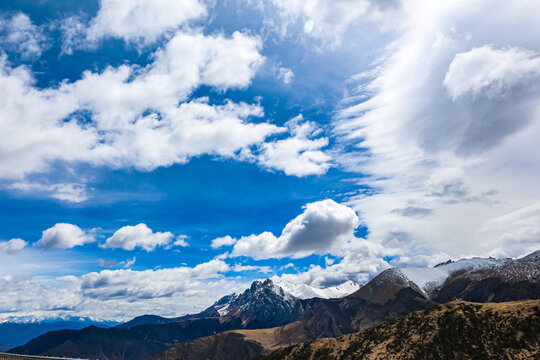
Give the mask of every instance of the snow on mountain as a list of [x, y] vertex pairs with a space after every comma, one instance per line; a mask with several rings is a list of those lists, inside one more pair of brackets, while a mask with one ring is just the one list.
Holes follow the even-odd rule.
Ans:
[[462, 270], [479, 270], [502, 265], [505, 261], [491, 258], [473, 258], [471, 259], [463, 259], [453, 262], [440, 265], [433, 268], [402, 268], [398, 269], [407, 279], [415, 284], [427, 295], [437, 288], [441, 286], [448, 277], [457, 271]]
[[325, 288], [319, 288], [305, 284], [297, 284], [288, 282], [276, 276], [270, 278], [276, 285], [282, 288], [287, 292], [299, 299], [319, 298], [323, 298], [327, 299], [332, 298], [341, 298], [354, 292], [360, 288], [361, 286], [352, 281], [347, 281], [337, 286]]

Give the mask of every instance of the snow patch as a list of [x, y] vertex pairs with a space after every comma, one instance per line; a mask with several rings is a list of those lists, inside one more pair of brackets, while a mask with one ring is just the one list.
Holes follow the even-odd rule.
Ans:
[[462, 270], [478, 270], [501, 265], [505, 261], [491, 258], [473, 258], [471, 259], [462, 259], [451, 263], [438, 266], [434, 268], [401, 268], [399, 269], [407, 279], [414, 283], [427, 295], [434, 289], [441, 286], [448, 277], [457, 271]]
[[320, 298], [328, 299], [333, 298], [340, 298], [348, 295], [354, 292], [360, 288], [361, 286], [352, 281], [348, 281], [336, 286], [325, 288], [320, 288], [304, 284], [297, 284], [288, 282], [276, 276], [271, 278], [273, 283], [284, 289], [286, 292], [299, 299]]

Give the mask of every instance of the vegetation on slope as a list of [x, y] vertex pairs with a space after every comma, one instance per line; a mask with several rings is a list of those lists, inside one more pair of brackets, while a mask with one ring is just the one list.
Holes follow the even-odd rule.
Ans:
[[389, 359], [532, 359], [540, 358], [540, 300], [535, 300], [502, 303], [490, 303], [482, 304], [457, 301], [416, 312], [365, 331], [336, 338], [322, 339], [278, 350], [263, 359], [266, 360], [316, 360]]

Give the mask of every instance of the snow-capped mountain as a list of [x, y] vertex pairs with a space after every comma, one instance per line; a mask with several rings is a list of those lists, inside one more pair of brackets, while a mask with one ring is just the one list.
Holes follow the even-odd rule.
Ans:
[[270, 279], [263, 281], [254, 281], [249, 288], [240, 294], [234, 294], [224, 297], [216, 302], [211, 308], [216, 310], [220, 316], [233, 317], [237, 317], [241, 318], [244, 327], [265, 327], [278, 326], [301, 318], [304, 314], [304, 310], [298, 298], [294, 296], [275, 283]]
[[393, 268], [385, 270], [356, 292], [352, 296], [364, 298], [374, 302], [383, 303], [396, 296], [399, 291], [406, 288], [412, 289], [427, 299], [441, 303], [458, 299], [481, 302], [494, 301], [511, 301], [515, 299], [535, 298], [540, 292], [540, 251], [517, 260], [509, 259], [477, 258], [459, 260], [438, 265], [432, 268]]
[[319, 288], [303, 284], [296, 284], [288, 282], [276, 276], [264, 281], [254, 281], [251, 286], [241, 294], [230, 294], [220, 299], [210, 307], [203, 312], [209, 314], [215, 311], [220, 316], [225, 316], [244, 311], [249, 308], [256, 308], [260, 302], [266, 302], [266, 305], [274, 306], [279, 303], [282, 309], [289, 309], [289, 311], [294, 308], [294, 304], [300, 299], [321, 298], [325, 299], [336, 298], [341, 298], [355, 292], [361, 286], [352, 281], [348, 281], [336, 286], [325, 288]]
[[442, 264], [432, 268], [401, 268], [396, 270], [404, 276], [408, 280], [415, 284], [423, 293], [425, 295], [429, 297], [433, 291], [443, 285], [448, 277], [458, 271], [474, 271], [499, 266], [505, 261], [491, 258], [473, 258], [471, 259], [463, 259], [453, 262]]
[[304, 284], [297, 284], [288, 282], [276, 276], [271, 278], [274, 283], [282, 288], [287, 292], [299, 299], [320, 298], [328, 299], [333, 298], [341, 298], [350, 294], [356, 291], [360, 288], [360, 285], [350, 280], [336, 286], [324, 288], [320, 288]]

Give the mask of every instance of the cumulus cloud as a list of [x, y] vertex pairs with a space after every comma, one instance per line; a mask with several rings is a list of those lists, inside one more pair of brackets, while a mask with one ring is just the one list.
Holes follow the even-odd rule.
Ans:
[[46, 281], [34, 279], [28, 276], [8, 276], [0, 277], [0, 291], [7, 296], [0, 306], [0, 321], [37, 321], [47, 319], [69, 318], [74, 316], [91, 318], [97, 320], [108, 320], [125, 321], [145, 313], [156, 313], [165, 316], [178, 316], [182, 314], [198, 312], [209, 306], [221, 296], [245, 289], [249, 284], [232, 279], [225, 279], [222, 274], [232, 269], [221, 260], [212, 260], [193, 267], [184, 267], [139, 271], [127, 269], [104, 270], [85, 274], [81, 276], [68, 275]]
[[8, 17], [4, 16], [0, 17], [0, 44], [4, 50], [8, 50], [18, 53], [23, 60], [27, 60], [40, 57], [43, 51], [47, 49], [49, 45], [47, 37], [44, 34], [43, 29], [33, 24], [30, 18], [25, 13], [18, 13]]
[[178, 235], [176, 238], [175, 242], [172, 244], [175, 246], [184, 247], [188, 247], [189, 245], [187, 241], [185, 240], [189, 237], [186, 235]]
[[[403, 255], [411, 260], [441, 254], [457, 257], [488, 254], [492, 250], [491, 239], [482, 224], [534, 205], [540, 197], [538, 188], [539, 166], [536, 137], [540, 136], [539, 110], [538, 61], [540, 31], [533, 25], [540, 20], [538, 3], [527, 0], [514, 2], [474, 0], [438, 3], [405, 1], [403, 7], [403, 30], [376, 61], [377, 67], [356, 77], [357, 85], [335, 119], [335, 133], [344, 149], [356, 146], [357, 151], [349, 151], [338, 156], [338, 162], [347, 169], [365, 174], [358, 184], [369, 190], [350, 198], [349, 205], [358, 211], [363, 223], [369, 230], [368, 240], [384, 245], [387, 254]], [[498, 251], [512, 257], [522, 254], [508, 237], [499, 243]], [[530, 229], [520, 236], [535, 232]]]
[[27, 242], [19, 238], [15, 238], [8, 241], [4, 241], [0, 242], [0, 253], [11, 254], [12, 254], [19, 251], [23, 249], [27, 246]]
[[329, 140], [325, 137], [317, 137], [322, 131], [314, 122], [304, 121], [302, 114], [288, 121], [285, 125], [288, 129], [291, 136], [283, 139], [265, 143], [261, 145], [260, 150], [257, 156], [257, 162], [268, 168], [282, 170], [285, 174], [297, 176], [318, 175], [324, 174], [331, 167], [331, 156], [326, 153], [323, 149], [328, 145]]
[[364, 239], [357, 239], [342, 245], [342, 257], [337, 261], [327, 261], [324, 267], [317, 265], [312, 265], [306, 270], [288, 274], [282, 274], [280, 277], [288, 282], [299, 284], [306, 284], [318, 287], [325, 287], [339, 285], [346, 281], [351, 280], [361, 284], [366, 282], [382, 271], [390, 267], [388, 263], [381, 259], [384, 250], [380, 245]]
[[53, 249], [68, 249], [90, 243], [95, 242], [95, 239], [93, 235], [86, 233], [81, 229], [78, 226], [66, 223], [57, 223], [52, 227], [47, 229], [42, 232], [42, 236], [35, 246], [40, 247], [46, 250]]
[[484, 95], [490, 98], [495, 98], [505, 93], [510, 94], [515, 87], [529, 84], [536, 81], [540, 75], [540, 56], [534, 51], [518, 48], [494, 49], [489, 44], [466, 52], [456, 54], [449, 67], [443, 82], [454, 100], [467, 95], [474, 96]]
[[214, 250], [215, 249], [225, 246], [229, 246], [234, 245], [237, 241], [237, 239], [233, 238], [229, 235], [225, 235], [227, 236], [217, 238], [212, 240], [211, 242], [211, 246]]
[[298, 258], [314, 254], [323, 254], [333, 251], [342, 252], [338, 249], [349, 241], [355, 240], [354, 233], [359, 224], [359, 220], [355, 212], [349, 207], [339, 204], [332, 200], [328, 199], [306, 205], [303, 213], [299, 215], [287, 224], [279, 237], [269, 232], [264, 232], [258, 235], [251, 235], [240, 238], [234, 245], [231, 257], [244, 256], [249, 256], [257, 259], [278, 258], [289, 256]]
[[160, 297], [170, 297], [175, 293], [189, 287], [189, 282], [192, 281], [195, 283], [202, 280], [222, 277], [221, 273], [229, 271], [230, 267], [223, 260], [211, 260], [208, 262], [202, 263], [192, 268], [186, 267], [139, 271], [127, 270], [104, 270], [98, 273], [90, 273], [83, 275], [79, 280], [81, 289], [85, 297], [104, 300], [118, 298], [132, 301], [137, 300], [150, 299]]
[[[81, 162], [118, 168], [134, 168], [147, 172], [158, 167], [185, 163], [193, 157], [206, 154], [255, 162], [265, 168], [281, 170], [290, 175], [301, 176], [323, 174], [330, 166], [330, 156], [323, 150], [328, 144], [328, 139], [319, 135], [320, 130], [311, 122], [291, 121], [282, 128], [263, 121], [264, 111], [260, 105], [224, 101], [220, 104], [211, 104], [208, 98], [189, 98], [196, 88], [205, 85], [221, 90], [247, 87], [266, 58], [261, 55], [262, 41], [260, 37], [236, 31], [229, 36], [222, 34], [205, 35], [199, 30], [183, 28], [170, 33], [166, 41], [151, 54], [149, 63], [144, 66], [125, 64], [115, 67], [110, 66], [98, 72], [86, 70], [77, 81], [62, 81], [58, 85], [44, 88], [35, 86], [36, 78], [28, 66], [13, 66], [5, 55], [0, 57], [0, 130], [5, 136], [0, 148], [0, 174], [2, 178], [21, 179], [29, 174], [46, 172], [55, 161], [71, 164]], [[51, 185], [46, 189], [52, 196], [61, 200], [75, 202], [84, 201], [88, 196], [80, 185], [67, 183]], [[68, 43], [63, 52], [70, 52], [83, 26], [81, 18], [71, 18], [61, 26]], [[112, 1], [102, 3], [102, 8], [110, 6], [125, 15], [129, 13], [134, 16], [139, 12], [152, 15], [154, 10], [145, 11], [148, 4], [144, 1], [128, 4]], [[196, 7], [193, 0], [177, 6]], [[290, 73], [284, 74], [284, 80], [290, 79]], [[168, 1], [163, 1], [154, 7], [158, 8]], [[135, 34], [127, 31], [128, 37]]]
[[100, 8], [96, 17], [92, 19], [89, 27], [86, 32], [86, 40], [92, 43], [105, 37], [116, 37], [121, 38], [128, 42], [139, 42], [146, 43], [155, 41], [164, 33], [175, 29], [190, 20], [198, 18], [206, 14], [206, 7], [199, 0], [186, 0], [182, 1], [170, 0], [139, 0], [133, 1], [111, 0], [100, 0]]
[[[80, 161], [116, 167], [135, 167], [142, 170], [151, 170], [157, 167], [187, 162], [192, 156], [204, 154], [237, 158], [240, 150], [259, 144], [270, 135], [286, 130], [264, 122], [252, 123], [247, 118], [263, 116], [262, 108], [257, 105], [228, 103], [221, 105], [210, 105], [206, 99], [183, 102], [195, 87], [204, 84], [221, 88], [242, 87], [248, 85], [263, 57], [259, 54], [260, 40], [240, 33], [235, 33], [229, 38], [222, 35], [206, 36], [199, 34], [178, 33], [163, 48], [156, 51], [153, 62], [142, 69], [127, 64], [116, 68], [109, 67], [100, 73], [85, 72], [80, 80], [73, 83], [64, 82], [57, 88], [34, 89], [34, 80], [30, 69], [23, 66], [12, 69], [5, 56], [0, 59], [1, 129], [6, 138], [0, 146], [0, 153], [9, 154], [0, 158], [0, 177], [19, 178], [29, 173], [46, 171], [51, 161], [60, 160], [66, 162]], [[79, 122], [83, 111], [91, 111], [91, 121]]]
[[105, 243], [100, 247], [105, 248], [119, 248], [131, 251], [138, 247], [143, 249], [148, 252], [152, 251], [157, 247], [166, 245], [173, 241], [175, 235], [170, 232], [154, 232], [145, 224], [141, 223], [134, 226], [125, 226], [116, 231], [111, 237], [107, 238]]

